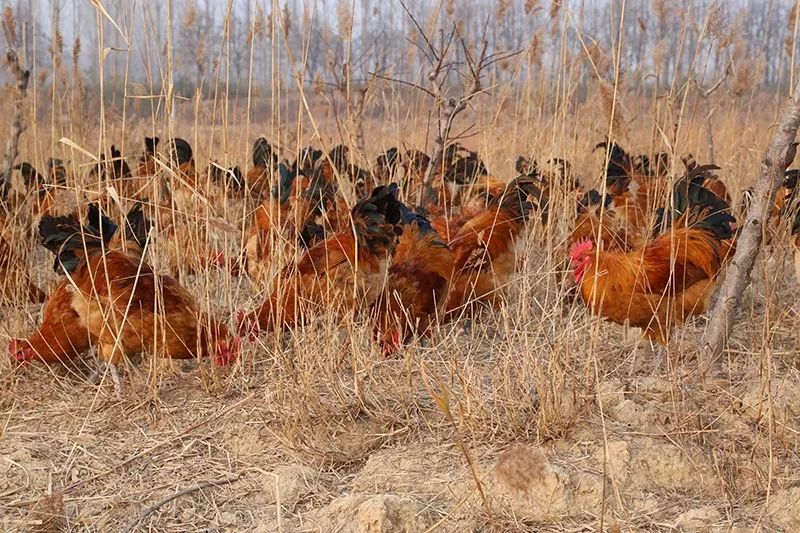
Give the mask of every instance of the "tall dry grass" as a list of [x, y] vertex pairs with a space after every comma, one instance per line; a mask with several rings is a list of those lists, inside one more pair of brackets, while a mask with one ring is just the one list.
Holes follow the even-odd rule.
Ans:
[[[440, 325], [430, 341], [414, 341], [391, 360], [382, 359], [367, 319], [357, 314], [339, 322], [323, 315], [311, 325], [281, 334], [267, 334], [250, 344], [231, 371], [217, 371], [202, 361], [196, 374], [177, 373], [173, 365], [144, 356], [138, 370], [129, 367], [131, 386], [123, 411], [145, 405], [155, 419], [184, 408], [206, 416], [216, 408], [255, 398], [246, 415], [222, 419], [219, 428], [260, 424], [278, 449], [275, 455], [346, 475], [375, 451], [402, 443], [433, 440], [462, 444], [468, 450], [501, 449], [514, 442], [548, 442], [605, 425], [604, 407], [597, 399], [598, 385], [654, 371], [652, 353], [633, 332], [602, 322], [571, 301], [559, 281], [565, 273], [564, 244], [575, 210], [567, 191], [555, 191], [548, 225], [534, 223], [520, 256], [520, 269], [507, 288], [501, 308], [481, 311], [475, 318]], [[22, 158], [43, 169], [49, 156], [66, 160], [76, 203], [103, 197], [123, 215], [129, 202], [87, 176], [93, 158], [115, 143], [132, 163], [144, 136], [183, 137], [192, 143], [199, 170], [212, 160], [247, 167], [253, 138], [263, 134], [290, 159], [306, 143], [326, 148], [347, 143], [359, 162], [370, 162], [390, 145], [431, 149], [431, 99], [399, 84], [371, 78], [368, 89], [348, 71], [347, 44], [353, 31], [352, 4], [339, 2], [336, 13], [345, 56], [335, 61], [335, 87], [302, 78], [305, 49], [286, 48], [287, 34], [304, 31], [304, 24], [279, 7], [257, 12], [245, 36], [226, 33], [223, 43], [201, 43], [216, 50], [213, 65], [197, 64], [197, 91], [178, 91], [172, 73], [175, 63], [203, 55], [196, 50], [177, 50], [169, 31], [192, 30], [192, 13], [168, 13], [166, 50], [155, 69], [162, 80], [131, 81], [129, 72], [117, 73], [112, 93], [106, 85], [112, 78], [103, 65], [108, 54], [136, 54], [108, 48], [126, 32], [128, 17], [141, 16], [158, 25], [148, 10], [97, 12], [98, 50], [86, 50], [77, 39], [68, 51], [58, 34], [50, 35], [53, 63], [31, 90], [28, 126], [21, 143]], [[742, 57], [732, 29], [709, 12], [700, 33], [727, 40], [734, 67], [719, 89], [701, 99], [695, 82], [706, 88], [722, 74], [703, 71], [710, 51], [698, 46], [694, 53], [697, 80], [665, 79], [659, 69], [665, 57], [653, 57], [653, 72], [636, 84], [624, 69], [625, 36], [615, 33], [616, 43], [598, 43], [580, 32], [575, 13], [565, 2], [549, 5], [551, 24], [533, 32], [527, 53], [510, 59], [503, 78], [488, 76], [487, 89], [459, 119], [453, 130], [471, 132], [461, 142], [480, 153], [493, 175], [511, 180], [517, 155], [568, 159], [585, 187], [601, 188], [605, 155], [592, 147], [609, 135], [635, 153], [670, 152], [675, 172], [681, 172], [680, 156], [692, 152], [700, 162], [709, 162], [709, 135], [713, 136], [714, 158], [737, 206], [743, 189], [753, 183], [780, 101], [755, 87], [756, 58]], [[739, 383], [783, 373], [797, 373], [792, 353], [797, 347], [796, 281], [792, 281], [785, 250], [777, 244], [761, 261], [746, 299], [747, 308], [730, 350], [731, 392]], [[22, 369], [0, 361], [3, 418], [16, 423], [23, 419], [40, 428], [57, 419], [56, 431], [104, 436], [103, 417], [112, 416], [103, 402], [110, 392], [87, 385], [85, 367]], [[255, 206], [207, 185], [195, 195], [195, 210], [172, 215], [190, 228], [190, 244], [210, 243], [236, 257]], [[212, 269], [183, 279], [205, 309], [232, 323], [237, 310], [263, 300], [266, 288]], [[711, 429], [709, 435], [686, 437], [728, 457], [752, 454], [769, 457], [769, 476], [794, 476], [785, 471], [798, 462], [795, 439], [777, 442], [771, 429], [755, 437], [738, 435], [733, 443]], [[670, 349], [670, 364], [658, 374], [671, 384], [670, 396], [683, 399], [694, 391], [685, 359], [705, 322], [702, 317], [680, 330]], [[274, 44], [270, 66], [250, 64], [246, 95], [232, 95], [228, 56], [231, 39], [248, 39], [251, 51], [270, 39]], [[13, 239], [40, 287], [54, 286], [51, 260], [36, 244], [29, 217], [21, 210], [15, 218]], [[29, 333], [38, 321], [39, 307], [24, 304], [23, 295], [4, 303], [0, 335], [13, 338]], [[164, 270], [168, 248], [177, 244], [180, 254], [195, 254], [198, 246], [165, 241], [155, 234], [150, 257], [156, 268]], [[724, 411], [737, 399], [733, 391], [728, 405], [705, 397], [685, 405], [685, 418]], [[253, 86], [252, 72], [267, 67], [273, 74], [271, 87]], [[94, 57], [98, 79], [89, 79], [77, 66], [84, 55]], [[194, 388], [189, 404], [173, 404], [175, 388]], [[56, 468], [53, 485], [71, 487], [67, 466]], [[65, 457], [65, 465], [84, 452], [76, 448]], [[32, 403], [24, 394], [38, 389], [39, 400]], [[449, 398], [446, 417], [436, 399]], [[558, 48], [544, 59], [545, 41]], [[275, 268], [291, 258], [275, 255]], [[495, 516], [496, 524], [507, 524], [508, 516]], [[72, 54], [70, 71], [62, 56]], [[72, 413], [84, 423], [69, 423]], [[117, 454], [112, 443], [104, 453]]]

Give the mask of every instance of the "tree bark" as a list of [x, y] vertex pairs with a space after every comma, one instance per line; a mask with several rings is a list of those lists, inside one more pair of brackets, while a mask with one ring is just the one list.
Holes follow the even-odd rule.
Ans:
[[716, 302], [711, 313], [711, 320], [701, 342], [701, 355], [699, 359], [702, 373], [709, 370], [718, 371], [721, 365], [721, 356], [727, 344], [734, 323], [737, 317], [743, 293], [750, 281], [750, 275], [762, 243], [764, 226], [769, 217], [775, 196], [783, 181], [785, 169], [792, 162], [787, 160], [787, 151], [791, 148], [800, 124], [800, 84], [796, 84], [791, 96], [786, 103], [761, 165], [759, 178], [754, 189], [754, 197], [737, 240], [736, 251], [730, 264]]
[[15, 82], [14, 95], [13, 116], [9, 135], [4, 152], [3, 169], [3, 178], [6, 183], [9, 178], [16, 159], [19, 153], [19, 140], [25, 128], [24, 115], [24, 100], [26, 96], [30, 75], [29, 71], [21, 67], [17, 53], [12, 49], [8, 48], [6, 58], [11, 75]]

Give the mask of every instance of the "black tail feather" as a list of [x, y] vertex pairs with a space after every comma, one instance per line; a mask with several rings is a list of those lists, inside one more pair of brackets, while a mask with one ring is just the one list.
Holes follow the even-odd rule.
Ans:
[[81, 263], [87, 256], [102, 251], [113, 235], [101, 235], [102, 231], [89, 224], [83, 228], [75, 214], [71, 215], [54, 217], [50, 216], [43, 216], [39, 225], [40, 243], [55, 255], [54, 271], [74, 272]]

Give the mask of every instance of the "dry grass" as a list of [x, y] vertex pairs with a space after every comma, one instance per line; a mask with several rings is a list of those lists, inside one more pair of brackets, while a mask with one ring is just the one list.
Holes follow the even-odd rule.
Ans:
[[[777, 241], [757, 266], [742, 317], [726, 356], [730, 379], [708, 384], [695, 379], [691, 351], [706, 322], [702, 316], [678, 331], [666, 363], [658, 368], [651, 348], [640, 341], [638, 332], [602, 322], [568, 299], [558, 281], [564, 274], [563, 247], [575, 206], [556, 193], [549, 225], [532, 227], [504, 304], [473, 319], [441, 325], [428, 343], [413, 342], [392, 359], [383, 359], [363, 316], [336, 323], [327, 317], [283, 335], [265, 335], [249, 345], [233, 369], [213, 369], [207, 362], [173, 363], [144, 358], [129, 370], [126, 399], [117, 401], [110, 386], [87, 383], [94, 357], [67, 367], [16, 367], [0, 357], [0, 530], [250, 530], [254, 531], [347, 530], [380, 505], [384, 525], [362, 531], [392, 530], [389, 516], [413, 515], [414, 524], [438, 530], [557, 531], [673, 531], [698, 519], [697, 531], [792, 531], [800, 528], [800, 438], [800, 376], [795, 354], [800, 344], [797, 290], [788, 249]], [[657, 94], [615, 82], [613, 56], [594, 51], [567, 58], [548, 76], [502, 83], [475, 100], [453, 129], [475, 133], [462, 143], [482, 154], [492, 174], [510, 180], [518, 154], [568, 158], [585, 187], [600, 187], [604, 155], [591, 149], [611, 131], [633, 152], [693, 153], [702, 163], [708, 152], [707, 116], [712, 108], [716, 162], [737, 206], [743, 189], [753, 183], [780, 102], [753, 89], [750, 71], [737, 70], [731, 88], [715, 92], [711, 106], [684, 86]], [[263, 133], [287, 154], [308, 143], [327, 147], [355, 137], [347, 128], [362, 127], [366, 150], [355, 155], [366, 162], [394, 144], [430, 150], [429, 101], [389, 83], [374, 82], [371, 106], [360, 125], [349, 123], [339, 95], [305, 93], [307, 107], [293, 82], [282, 81], [244, 97], [199, 96], [177, 101], [171, 122], [162, 103], [141, 99], [103, 101], [88, 96], [84, 79], [60, 109], [46, 88], [38, 85], [20, 152], [39, 169], [51, 155], [66, 160], [71, 175], [85, 176], [91, 158], [58, 140], [65, 137], [92, 154], [114, 143], [133, 161], [144, 135], [181, 136], [193, 143], [199, 169], [209, 160], [246, 166], [252, 139]], [[236, 310], [259, 302], [264, 289], [220, 271], [205, 271], [184, 280], [191, 292], [219, 317], [231, 322]], [[184, 215], [189, 225], [208, 228], [208, 240], [233, 254], [251, 217], [242, 201], [227, 196], [218, 204], [198, 200], [198, 212]], [[36, 247], [22, 214], [14, 241], [40, 287], [54, 287], [50, 257]], [[39, 307], [25, 304], [22, 297], [3, 302], [0, 340], [28, 334], [39, 320]], [[100, 185], [81, 178], [70, 184], [77, 193], [106, 194]], [[282, 30], [262, 21], [251, 29], [251, 43]], [[151, 257], [162, 270], [169, 242], [155, 238]], [[353, 25], [348, 3], [336, 8], [340, 33]], [[607, 65], [599, 76], [592, 74], [584, 56]], [[554, 2], [544, 7], [557, 20], [563, 3]], [[514, 61], [543, 61], [533, 50]], [[302, 465], [302, 476], [289, 475], [285, 465]], [[78, 105], [102, 119], [85, 121]], [[287, 15], [283, 31], [300, 31]], [[223, 231], [214, 219], [240, 231]]]

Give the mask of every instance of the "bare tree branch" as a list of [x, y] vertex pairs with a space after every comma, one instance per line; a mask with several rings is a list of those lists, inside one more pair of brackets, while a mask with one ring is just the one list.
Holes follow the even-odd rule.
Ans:
[[408, 86], [421, 91], [431, 96], [431, 97], [435, 97], [436, 95], [428, 89], [423, 86], [416, 83], [402, 80], [401, 79], [383, 75], [378, 73], [373, 72], [369, 72], [369, 74], [379, 79], [381, 79], [395, 83]]
[[785, 170], [794, 158], [797, 145], [793, 143], [800, 125], [800, 84], [796, 84], [793, 93], [786, 103], [777, 127], [774, 132], [760, 170], [759, 178], [754, 189], [751, 205], [737, 241], [736, 251], [729, 266], [715, 305], [712, 311], [710, 323], [701, 342], [701, 371], [718, 371], [721, 365], [721, 356], [727, 345], [728, 340], [739, 311], [742, 295], [750, 281], [750, 275], [762, 243], [764, 226], [774, 201], [775, 196], [783, 181]]

